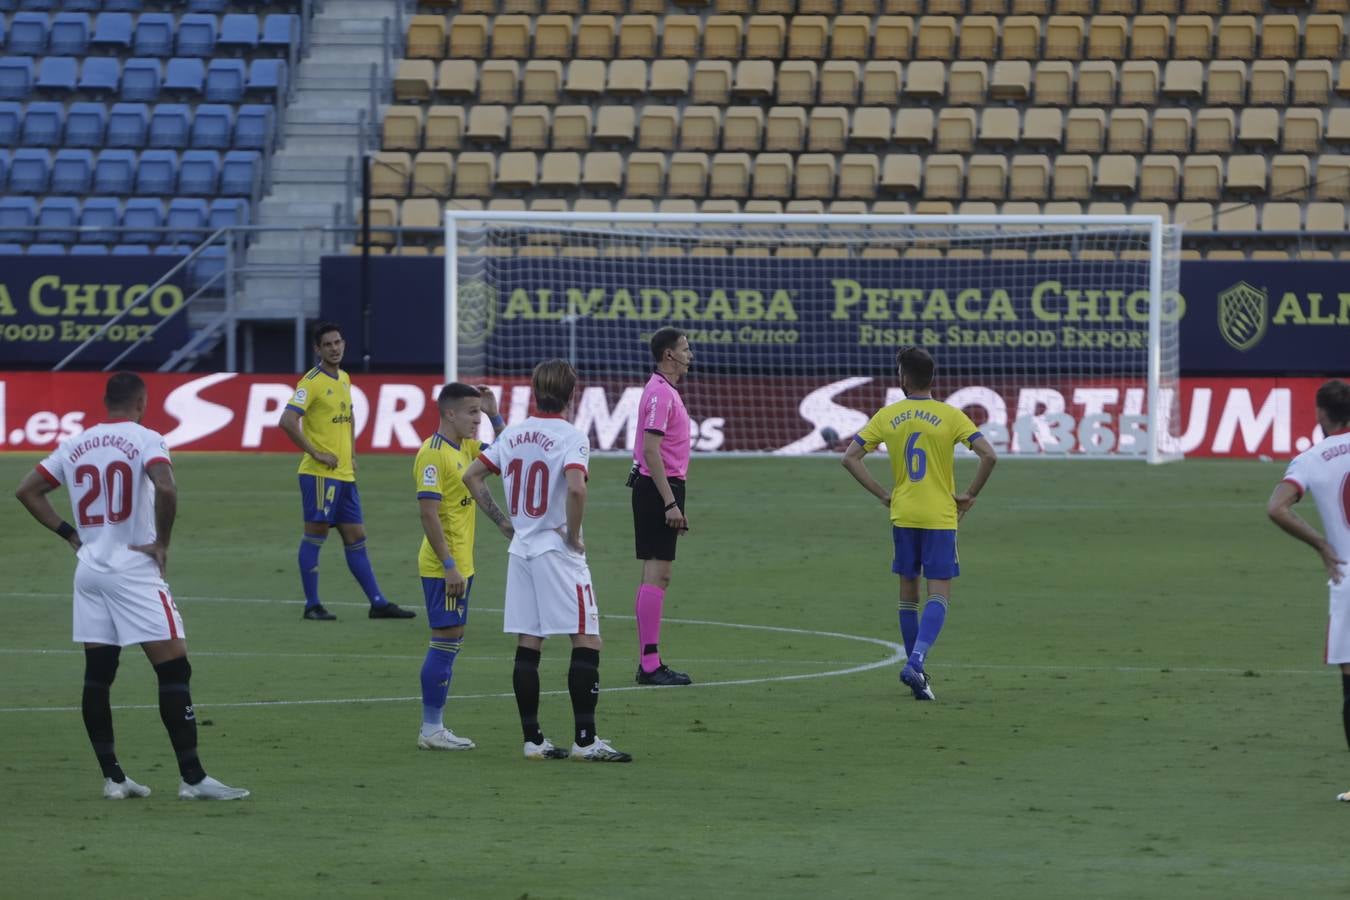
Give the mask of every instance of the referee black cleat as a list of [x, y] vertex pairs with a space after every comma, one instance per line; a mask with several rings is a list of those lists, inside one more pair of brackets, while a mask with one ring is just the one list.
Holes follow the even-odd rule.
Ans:
[[332, 621], [337, 619], [336, 615], [332, 614], [323, 605], [320, 604], [312, 606], [307, 606], [303, 613], [303, 619], [310, 620]]
[[400, 607], [396, 603], [389, 602], [382, 605], [376, 606], [372, 606], [369, 610], [368, 617], [372, 619], [386, 618], [397, 619], [411, 619], [416, 617], [416, 613], [411, 610], [407, 610]]
[[688, 674], [672, 670], [667, 665], [663, 664], [649, 674], [640, 665], [636, 674], [636, 684], [647, 686], [677, 686], [690, 685], [694, 682]]

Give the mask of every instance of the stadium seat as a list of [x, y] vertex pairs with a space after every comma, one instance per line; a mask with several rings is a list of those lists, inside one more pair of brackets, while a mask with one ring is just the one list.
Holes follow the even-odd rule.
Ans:
[[638, 59], [620, 59], [610, 62], [606, 84], [606, 94], [616, 98], [638, 99], [646, 94], [648, 81], [647, 61]]
[[91, 31], [90, 17], [85, 12], [62, 12], [53, 17], [49, 38], [49, 52], [55, 55], [80, 57], [85, 55], [88, 50]]
[[465, 128], [465, 113], [463, 107], [438, 105], [427, 110], [423, 138], [424, 148], [431, 150], [455, 150], [460, 148]]
[[1183, 153], [1191, 148], [1192, 112], [1187, 109], [1160, 109], [1154, 114], [1150, 136], [1150, 151], [1157, 153]]
[[539, 186], [546, 189], [570, 191], [580, 188], [582, 175], [582, 159], [580, 153], [570, 152], [552, 152], [543, 154], [540, 166]]
[[[245, 89], [246, 69], [243, 61], [235, 59], [212, 59], [208, 65], [204, 88], [204, 100], [210, 103], [237, 103], [243, 100]], [[265, 62], [282, 62], [278, 60], [265, 60]]]
[[1073, 63], [1065, 61], [1044, 61], [1036, 63], [1033, 86], [1033, 97], [1036, 104], [1043, 106], [1066, 107], [1072, 104], [1075, 81], [1075, 72]]
[[[687, 60], [679, 59], [657, 59], [652, 62], [649, 93], [658, 98], [669, 97], [682, 97], [688, 94], [690, 86], [690, 68]], [[529, 80], [532, 62], [526, 64], [523, 93], [523, 98], [530, 102], [530, 80]]]
[[80, 93], [87, 95], [111, 95], [117, 92], [122, 68], [118, 60], [105, 57], [89, 57], [84, 60], [77, 87]]
[[186, 257], [192, 248], [182, 244], [175, 244], [173, 245], [163, 245], [157, 246], [152, 249], [152, 255], [163, 257]]
[[627, 15], [621, 20], [618, 38], [618, 48], [617, 55], [619, 59], [646, 60], [658, 58], [658, 17], [650, 15]]
[[21, 104], [9, 101], [0, 102], [0, 147], [12, 146], [18, 143], [23, 115], [23, 108]]
[[[632, 144], [636, 134], [636, 113], [632, 106], [624, 105], [601, 106], [597, 113], [593, 138], [596, 143], [603, 144], [625, 146]], [[512, 146], [515, 147], [516, 132], [513, 118]], [[546, 134], [546, 126], [540, 129]], [[541, 135], [541, 145], [539, 149], [543, 149]]]
[[99, 154], [95, 163], [93, 181], [93, 192], [97, 194], [110, 195], [128, 195], [132, 192], [136, 168], [136, 154], [130, 150], [108, 149]]
[[[479, 101], [486, 104], [514, 104], [518, 102], [519, 90], [519, 62], [514, 60], [489, 60], [482, 63], [479, 90]], [[447, 82], [446, 64], [454, 62], [466, 64], [470, 69], [476, 65], [473, 61], [444, 61], [438, 74], [438, 93], [444, 96], [450, 86]], [[465, 80], [468, 88], [473, 88], [473, 74]]]
[[174, 104], [157, 104], [151, 112], [146, 145], [151, 148], [172, 149], [185, 149], [188, 144], [189, 130], [191, 126], [191, 111], [186, 105]]
[[76, 244], [68, 247], [68, 254], [73, 256], [77, 255], [82, 256], [106, 256], [109, 254], [108, 247], [96, 244]]
[[[129, 199], [124, 206], [122, 214], [122, 225], [125, 230], [121, 234], [119, 240], [133, 244], [157, 244], [163, 242], [163, 232], [159, 230], [163, 225], [163, 206], [161, 200], [141, 197]], [[134, 229], [147, 229], [142, 232]]]
[[[947, 98], [951, 103], [961, 105], [984, 105], [989, 87], [989, 64], [983, 61], [963, 60], [951, 63], [948, 72]], [[1007, 66], [1015, 64], [1010, 61], [1001, 61], [995, 66]], [[1017, 65], [1027, 65], [1018, 61]]]
[[1182, 169], [1180, 158], [1176, 155], [1162, 154], [1144, 156], [1140, 171], [1139, 184], [1139, 199], [1146, 201], [1162, 201], [1173, 202], [1178, 199]]
[[206, 239], [207, 204], [204, 199], [180, 198], [170, 199], [164, 221], [165, 228], [174, 229], [167, 232], [163, 240], [176, 244], [197, 245]]
[[1184, 101], [1197, 101], [1202, 97], [1204, 86], [1204, 63], [1194, 60], [1169, 60], [1164, 68], [1162, 94], [1168, 99]]
[[27, 243], [33, 241], [33, 232], [27, 229], [35, 223], [37, 216], [37, 201], [30, 197], [0, 197], [0, 241], [8, 242]]
[[179, 20], [176, 38], [176, 55], [180, 57], [210, 57], [214, 52], [217, 39], [217, 20], [215, 16], [189, 13]]
[[916, 107], [906, 107], [899, 110], [894, 137], [895, 143], [902, 145], [915, 145], [929, 148], [934, 144], [936, 118], [932, 109]]
[[649, 104], [643, 107], [637, 133], [637, 149], [646, 151], [673, 150], [679, 122], [679, 109], [673, 106]]
[[133, 34], [133, 54], [139, 57], [168, 57], [172, 55], [174, 39], [174, 19], [171, 14], [159, 13], [144, 13], [137, 20]]
[[36, 232], [36, 241], [64, 244], [76, 241], [76, 232], [73, 230], [78, 223], [80, 208], [80, 202], [72, 197], [47, 197], [41, 202], [36, 223], [42, 230]]
[[1267, 166], [1265, 157], [1255, 154], [1241, 154], [1228, 157], [1224, 188], [1225, 194], [1247, 197], [1262, 196], [1266, 193], [1267, 181]]
[[211, 246], [206, 248], [189, 264], [190, 270], [190, 282], [193, 288], [201, 289], [213, 284], [218, 285], [225, 269], [226, 255], [226, 248], [221, 246]]
[[1109, 119], [1107, 149], [1109, 153], [1143, 154], [1147, 148], [1149, 129], [1149, 112], [1141, 109], [1116, 109], [1111, 112]]
[[269, 105], [248, 104], [239, 107], [237, 119], [235, 123], [233, 146], [238, 149], [270, 150], [273, 127], [274, 108]]
[[[28, 246], [27, 254], [31, 256], [59, 256], [66, 255], [67, 251], [66, 243], [36, 243]], [[59, 235], [72, 234], [72, 232], [45, 232], [41, 234], [55, 234]], [[53, 223], [59, 225], [65, 224], [62, 222]]]
[[101, 12], [94, 19], [93, 33], [90, 39], [90, 48], [94, 51], [120, 53], [129, 52], [132, 46], [133, 22], [130, 14], [123, 12]]
[[178, 194], [189, 197], [212, 197], [216, 192], [219, 178], [220, 156], [215, 151], [189, 150], [182, 155], [178, 179]]
[[1308, 106], [1326, 106], [1332, 101], [1333, 71], [1331, 62], [1327, 60], [1301, 60], [1295, 64], [1292, 102], [1297, 105]]
[[288, 85], [288, 64], [284, 59], [255, 59], [249, 65], [245, 92], [252, 93], [258, 92], [275, 95], [279, 99], [286, 94]]
[[1183, 199], [1189, 201], [1206, 200], [1218, 200], [1221, 191], [1222, 179], [1222, 157], [1215, 155], [1192, 155], [1186, 157], [1183, 163]]
[[1024, 117], [1022, 129], [1022, 141], [1029, 146], [1045, 146], [1058, 148], [1063, 140], [1063, 113], [1060, 109], [1035, 107], [1027, 110]]
[[693, 69], [689, 99], [695, 103], [719, 105], [727, 105], [730, 101], [732, 77], [732, 63], [724, 60], [698, 60]]
[[417, 154], [415, 161], [411, 165], [411, 195], [415, 197], [424, 197], [445, 198], [450, 196], [453, 177], [454, 159], [450, 153], [437, 151], [430, 151]]
[[391, 106], [386, 111], [382, 127], [382, 147], [389, 150], [415, 150], [421, 147], [422, 139], [423, 116], [420, 108], [409, 106]]
[[123, 101], [140, 102], [152, 102], [158, 99], [161, 89], [161, 65], [158, 59], [134, 58], [126, 61], [122, 70], [120, 97]]
[[[149, 256], [151, 251], [147, 244], [119, 244], [111, 248], [111, 256]], [[126, 239], [124, 235], [119, 235], [118, 239], [122, 240]]]
[[106, 139], [106, 146], [116, 148], [140, 148], [145, 146], [149, 120], [149, 108], [144, 103], [119, 103], [113, 105], [108, 116]]
[[200, 95], [204, 88], [206, 68], [203, 59], [173, 58], [167, 61], [162, 89], [167, 92], [195, 97]]
[[188, 0], [187, 5], [188, 12], [218, 15], [225, 13], [228, 3], [224, 0]]
[[248, 201], [242, 199], [227, 198], [211, 200], [208, 213], [207, 226], [214, 230], [227, 227], [246, 226], [250, 223], [250, 211]]
[[256, 15], [235, 13], [222, 16], [219, 34], [216, 45], [222, 51], [236, 51], [247, 52], [257, 48], [259, 40], [259, 23]]
[[93, 165], [94, 159], [92, 151], [85, 149], [62, 149], [57, 151], [52, 166], [50, 188], [55, 193], [61, 194], [82, 195], [88, 193], [92, 183]]
[[1193, 144], [1195, 151], [1203, 153], [1212, 152], [1226, 153], [1231, 151], [1236, 132], [1236, 117], [1232, 109], [1200, 109], [1196, 115]]
[[284, 53], [289, 52], [290, 48], [299, 42], [300, 22], [296, 15], [287, 13], [283, 14], [272, 13], [266, 16], [263, 22], [259, 46]]
[[31, 12], [18, 12], [10, 20], [6, 53], [18, 56], [44, 56], [48, 51], [48, 18], [46, 14]]
[[171, 194], [177, 181], [177, 170], [178, 154], [169, 150], [145, 150], [141, 154], [137, 168], [134, 194], [147, 196]]
[[[901, 87], [903, 82], [901, 64], [893, 60], [870, 60], [864, 63], [861, 92], [861, 103], [868, 105], [896, 107], [900, 104]], [[812, 102], [809, 98], [798, 101], [804, 103]]]
[[45, 57], [39, 62], [36, 79], [33, 84], [34, 90], [52, 93], [67, 93], [74, 92], [77, 82], [78, 61], [72, 57]]
[[261, 169], [261, 157], [257, 151], [230, 151], [225, 154], [221, 165], [220, 186], [220, 193], [225, 196], [234, 196], [251, 197], [255, 193]]
[[49, 191], [50, 168], [50, 159], [48, 151], [34, 148], [21, 148], [14, 151], [10, 162], [9, 183], [8, 189], [10, 193], [21, 194], [45, 194]]
[[196, 149], [206, 149], [222, 150], [230, 148], [230, 135], [232, 123], [232, 107], [219, 104], [204, 104], [197, 107], [195, 117], [192, 122], [190, 132], [190, 145]]
[[35, 102], [29, 104], [26, 110], [19, 142], [23, 145], [33, 147], [55, 147], [61, 144], [64, 122], [64, 105], [60, 103], [46, 102]]

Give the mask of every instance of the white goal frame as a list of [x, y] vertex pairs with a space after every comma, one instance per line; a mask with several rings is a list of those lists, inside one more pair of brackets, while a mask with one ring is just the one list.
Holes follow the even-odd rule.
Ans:
[[1183, 458], [1159, 416], [1168, 416], [1177, 399], [1162, 397], [1163, 280], [1169, 234], [1173, 247], [1179, 246], [1180, 226], [1168, 226], [1159, 215], [1017, 214], [1003, 215], [825, 214], [605, 212], [469, 210], [446, 207], [445, 214], [444, 380], [456, 381], [459, 373], [458, 287], [459, 283], [459, 227], [461, 223], [543, 225], [694, 225], [849, 226], [984, 226], [994, 228], [1010, 226], [1076, 227], [1129, 229], [1148, 232], [1148, 276], [1149, 306], [1147, 374], [1148, 441], [1145, 457], [1151, 465]]

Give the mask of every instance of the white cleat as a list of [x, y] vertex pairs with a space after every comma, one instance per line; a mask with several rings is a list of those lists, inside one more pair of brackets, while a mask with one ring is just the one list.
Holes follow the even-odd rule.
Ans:
[[1336, 800], [1343, 802], [1350, 802], [1350, 791], [1349, 791], [1338, 794]]
[[250, 792], [246, 789], [230, 787], [207, 775], [201, 782], [191, 786], [185, 782], [180, 782], [178, 794], [179, 799], [188, 800], [240, 800], [250, 796]]
[[419, 749], [428, 750], [450, 751], [475, 749], [476, 745], [472, 740], [457, 736], [448, 729], [443, 728], [430, 734], [419, 733], [417, 745]]
[[586, 747], [582, 747], [574, 743], [571, 750], [571, 759], [578, 761], [611, 762], [627, 763], [632, 761], [632, 755], [617, 750], [611, 746], [604, 740], [597, 737], [592, 744]]
[[568, 752], [555, 746], [546, 736], [541, 743], [537, 744], [530, 741], [524, 742], [524, 757], [528, 760], [552, 760], [568, 758]]
[[117, 800], [148, 797], [151, 793], [151, 789], [132, 780], [124, 777], [124, 781], [120, 783], [116, 782], [111, 779], [105, 779], [103, 790], [104, 799]]

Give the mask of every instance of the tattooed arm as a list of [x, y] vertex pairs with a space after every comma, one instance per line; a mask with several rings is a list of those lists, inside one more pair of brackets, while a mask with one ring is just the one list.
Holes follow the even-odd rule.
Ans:
[[464, 473], [463, 481], [481, 510], [492, 520], [507, 539], [514, 537], [514, 529], [509, 518], [496, 504], [485, 483], [485, 477], [491, 470], [480, 460], [475, 460]]

